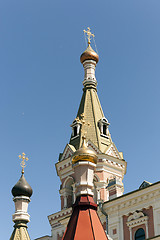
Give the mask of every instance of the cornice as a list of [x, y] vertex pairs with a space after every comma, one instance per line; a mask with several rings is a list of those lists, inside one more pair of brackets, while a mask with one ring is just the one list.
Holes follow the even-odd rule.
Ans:
[[[61, 161], [58, 161], [55, 165], [57, 170], [60, 170], [60, 167], [62, 167], [66, 164], [68, 165], [72, 165], [71, 164], [71, 157], [69, 157]], [[69, 163], [70, 163], [70, 164], [69, 164]]]
[[127, 163], [124, 159], [120, 159], [106, 154], [99, 154], [98, 157], [98, 159], [101, 159], [102, 161], [112, 165], [118, 166], [124, 168], [122, 169], [126, 169], [127, 165]]
[[[96, 167], [96, 172], [99, 172], [104, 171], [112, 174], [116, 176], [116, 175], [120, 177], [124, 176], [124, 170], [122, 168], [116, 167], [112, 165], [107, 165], [103, 164], [105, 165], [99, 165], [99, 163]], [[117, 171], [117, 173], [114, 172]]]
[[61, 179], [62, 179], [68, 176], [73, 174], [74, 172], [72, 167], [71, 158], [68, 158], [60, 162], [56, 163], [56, 168], [57, 174], [60, 178]]
[[109, 214], [119, 211], [123, 211], [127, 213], [128, 213], [132, 210], [131, 209], [136, 207], [136, 209], [146, 207], [154, 204], [156, 200], [155, 199], [160, 197], [160, 182], [156, 183], [149, 186], [144, 189], [139, 189], [135, 191], [128, 193], [109, 201], [103, 203], [103, 208], [106, 213]]
[[70, 216], [72, 212], [72, 208], [68, 208], [64, 209], [56, 213], [49, 215], [48, 218], [49, 221], [51, 226], [54, 227], [52, 226], [57, 226], [57, 223], [58, 225], [60, 221], [66, 217], [69, 217]]
[[[126, 171], [126, 167], [127, 163], [123, 160], [117, 158], [104, 154], [98, 154], [98, 161], [96, 167], [96, 171], [109, 171], [114, 174], [114, 171], [112, 170], [118, 170], [118, 171], [123, 173], [123, 175], [124, 175]], [[72, 173], [72, 174], [74, 173], [72, 167], [71, 157], [70, 157], [66, 159], [57, 163], [56, 164], [57, 175], [61, 178], [63, 178], [67, 176]], [[121, 176], [121, 174], [118, 175]]]
[[[139, 225], [144, 223], [145, 224], [146, 224], [148, 220], [148, 216], [140, 216], [142, 217], [138, 217], [130, 221], [127, 221], [127, 226], [132, 228]], [[142, 214], [144, 215], [143, 212]]]

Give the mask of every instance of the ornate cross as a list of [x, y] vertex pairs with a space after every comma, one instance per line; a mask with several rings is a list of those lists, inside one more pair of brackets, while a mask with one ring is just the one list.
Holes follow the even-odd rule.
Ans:
[[88, 40], [88, 44], [90, 44], [91, 39], [91, 35], [93, 37], [95, 37], [95, 35], [91, 33], [90, 29], [91, 30], [88, 26], [87, 30], [83, 30], [84, 32], [85, 33], [86, 33], [88, 37], [87, 36]]
[[24, 162], [29, 160], [27, 156], [26, 158], [26, 155], [23, 151], [22, 155], [17, 156], [20, 158], [18, 159], [22, 159], [21, 163], [20, 164], [22, 168], [22, 174], [24, 174], [24, 169], [26, 166], [26, 162]]

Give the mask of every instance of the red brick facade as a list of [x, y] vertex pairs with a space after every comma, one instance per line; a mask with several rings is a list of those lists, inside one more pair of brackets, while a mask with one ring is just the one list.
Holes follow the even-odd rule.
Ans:
[[153, 213], [153, 209], [151, 205], [149, 208], [150, 209], [143, 209], [143, 213], [147, 215], [149, 217], [148, 222], [148, 234], [150, 238], [155, 236], [154, 230], [154, 226]]

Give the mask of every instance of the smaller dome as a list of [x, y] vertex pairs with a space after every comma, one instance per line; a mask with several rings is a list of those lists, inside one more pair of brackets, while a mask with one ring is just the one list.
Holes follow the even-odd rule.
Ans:
[[98, 54], [94, 51], [90, 45], [90, 43], [87, 48], [81, 55], [80, 60], [82, 64], [85, 60], [92, 60], [96, 61], [97, 64], [99, 60], [99, 58]]
[[85, 142], [86, 138], [84, 136], [83, 138], [82, 147], [77, 150], [73, 155], [72, 158], [72, 162], [73, 164], [79, 161], [88, 161], [96, 164], [97, 162], [98, 156], [97, 158], [96, 152], [88, 148], [86, 144], [86, 140]]
[[24, 176], [24, 174], [22, 174], [21, 178], [19, 180], [12, 189], [12, 194], [14, 197], [19, 196], [24, 196], [31, 197], [32, 193], [33, 192], [31, 187], [26, 180]]

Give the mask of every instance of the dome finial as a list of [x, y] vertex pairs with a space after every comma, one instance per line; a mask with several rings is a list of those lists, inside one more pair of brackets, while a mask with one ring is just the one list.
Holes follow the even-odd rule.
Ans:
[[26, 162], [24, 162], [29, 160], [25, 153], [23, 152], [22, 154], [18, 156], [21, 160], [20, 164], [22, 168], [21, 174], [22, 172], [21, 178], [19, 180], [12, 189], [12, 193], [14, 197], [20, 196], [24, 196], [31, 197], [32, 193], [32, 189], [31, 187], [26, 180], [24, 176], [24, 169], [26, 166]]
[[88, 45], [90, 45], [91, 41], [91, 36], [94, 37], [95, 37], [95, 35], [91, 33], [90, 29], [91, 30], [88, 26], [87, 30], [83, 30], [85, 34], [86, 32], [88, 40]]
[[97, 64], [99, 60], [99, 57], [97, 53], [93, 50], [90, 44], [91, 42], [91, 37], [94, 38], [95, 36], [96, 35], [92, 34], [90, 30], [91, 30], [88, 26], [87, 30], [83, 30], [85, 35], [86, 32], [88, 41], [88, 46], [86, 50], [82, 53], [80, 59], [81, 63], [82, 63], [86, 60], [92, 60], [96, 61]]
[[22, 159], [21, 163], [20, 164], [22, 168], [22, 174], [24, 174], [24, 168], [26, 167], [26, 163], [25, 160], [28, 161], [29, 160], [27, 156], [26, 158], [26, 155], [23, 151], [22, 155], [17, 156], [20, 158], [18, 159]]
[[82, 137], [82, 143], [81, 148], [87, 148], [86, 138], [84, 134]]

